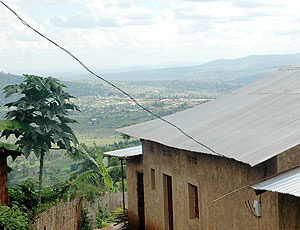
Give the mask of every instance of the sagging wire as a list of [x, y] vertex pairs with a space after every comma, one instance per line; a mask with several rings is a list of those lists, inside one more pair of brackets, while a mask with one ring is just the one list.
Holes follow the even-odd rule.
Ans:
[[245, 201], [245, 205], [249, 213], [255, 217], [257, 217], [254, 212], [252, 208], [251, 207], [250, 201], [248, 200], [249, 201]]
[[2, 1], [0, 0], [0, 3], [4, 6], [16, 16], [22, 23], [23, 24], [28, 27], [36, 33], [54, 45], [66, 53], [79, 63], [84, 69], [94, 76], [98, 78], [106, 83], [119, 91], [125, 95], [143, 110], [147, 112], [157, 118], [175, 128], [185, 136], [192, 140], [196, 143], [207, 149], [213, 153], [219, 156], [223, 157], [223, 155], [217, 152], [208, 146], [200, 142], [188, 134], [179, 127], [171, 122], [160, 116], [154, 113], [145, 107], [143, 106], [135, 99], [129, 94], [125, 91], [112, 83], [109, 81], [98, 75], [91, 70], [81, 61], [78, 58], [65, 48], [60, 45], [44, 35], [36, 29], [31, 26], [25, 21], [11, 8]]

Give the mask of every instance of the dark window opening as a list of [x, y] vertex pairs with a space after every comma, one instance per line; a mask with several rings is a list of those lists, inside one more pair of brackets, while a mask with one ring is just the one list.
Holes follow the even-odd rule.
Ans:
[[155, 188], [155, 170], [153, 169], [151, 169], [151, 187], [153, 191]]
[[198, 190], [197, 186], [190, 184], [188, 184], [189, 202], [189, 215], [190, 219], [199, 219], [199, 207], [198, 194]]

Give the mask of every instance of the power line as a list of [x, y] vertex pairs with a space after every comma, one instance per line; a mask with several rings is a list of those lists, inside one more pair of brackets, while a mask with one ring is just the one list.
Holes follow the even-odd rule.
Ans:
[[42, 37], [54, 45], [62, 50], [74, 59], [87, 71], [91, 74], [98, 78], [127, 96], [129, 98], [138, 106], [142, 109], [147, 112], [166, 123], [172, 126], [182, 133], [184, 135], [198, 144], [209, 150], [215, 154], [222, 156], [224, 156], [219, 153], [218, 153], [208, 146], [200, 142], [185, 132], [179, 127], [171, 122], [156, 114], [151, 111], [137, 102], [137, 100], [132, 97], [132, 96], [122, 89], [115, 85], [109, 81], [98, 75], [92, 71], [82, 62], [74, 55], [69, 51], [58, 44], [44, 35], [40, 32], [31, 26], [25, 21], [11, 8], [2, 1], [0, 0], [0, 2], [18, 18], [22, 23], [23, 24], [28, 27]]

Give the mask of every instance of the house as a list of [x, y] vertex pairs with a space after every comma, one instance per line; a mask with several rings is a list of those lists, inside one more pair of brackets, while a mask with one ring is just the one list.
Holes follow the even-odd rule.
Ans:
[[[164, 230], [206, 229], [213, 230], [270, 229], [275, 230], [300, 229], [300, 199], [294, 194], [289, 195], [282, 193], [285, 181], [293, 189], [292, 179], [285, 180], [285, 173], [297, 168], [300, 164], [300, 66], [281, 67], [277, 72], [218, 99], [166, 117], [165, 119], [175, 124], [194, 139], [190, 138], [166, 123], [158, 119], [123, 128], [118, 131], [127, 135], [142, 139], [143, 157], [127, 159], [126, 164], [128, 195], [128, 210], [131, 229]], [[281, 185], [275, 190], [260, 182], [266, 181], [271, 184], [270, 180], [280, 181]], [[276, 177], [284, 174], [283, 180]], [[292, 176], [297, 174], [292, 171]]]
[[7, 189], [8, 183], [8, 175], [7, 177], [8, 172], [7, 159], [8, 156], [12, 156], [14, 158], [21, 155], [22, 150], [18, 146], [11, 144], [0, 142], [0, 198], [1, 204], [5, 205], [9, 205], [9, 200], [8, 187]]

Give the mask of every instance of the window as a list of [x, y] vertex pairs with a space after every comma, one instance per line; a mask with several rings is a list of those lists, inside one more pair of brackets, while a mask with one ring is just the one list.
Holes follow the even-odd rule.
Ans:
[[199, 209], [198, 194], [198, 190], [197, 186], [190, 184], [188, 184], [188, 188], [189, 204], [189, 215], [190, 219], [199, 219]]
[[151, 169], [151, 187], [153, 191], [155, 188], [155, 170], [153, 169]]

